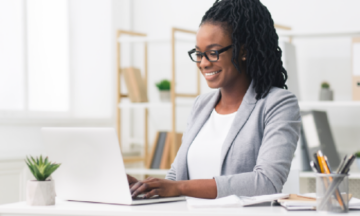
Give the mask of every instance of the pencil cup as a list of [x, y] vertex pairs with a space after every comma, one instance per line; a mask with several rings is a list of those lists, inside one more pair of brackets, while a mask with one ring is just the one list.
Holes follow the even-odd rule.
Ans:
[[344, 174], [316, 174], [316, 191], [317, 205], [316, 207], [317, 211], [324, 212], [344, 213], [348, 212], [349, 195], [348, 190], [348, 175]]

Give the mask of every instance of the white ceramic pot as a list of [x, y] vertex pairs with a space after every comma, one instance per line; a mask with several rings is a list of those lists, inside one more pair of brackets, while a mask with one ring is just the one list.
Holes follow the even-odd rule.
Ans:
[[356, 159], [357, 167], [360, 171], [360, 158], [358, 156]]
[[27, 194], [26, 196], [27, 204], [33, 206], [42, 206], [55, 205], [55, 189], [54, 180], [40, 181], [33, 180], [29, 180], [27, 183]]
[[160, 96], [160, 100], [163, 102], [170, 102], [171, 100], [171, 95], [170, 90], [164, 90], [166, 91], [162, 90], [164, 91], [159, 91]]
[[332, 101], [333, 99], [333, 91], [331, 89], [327, 89], [321, 88], [320, 92], [320, 96], [319, 97], [320, 101]]

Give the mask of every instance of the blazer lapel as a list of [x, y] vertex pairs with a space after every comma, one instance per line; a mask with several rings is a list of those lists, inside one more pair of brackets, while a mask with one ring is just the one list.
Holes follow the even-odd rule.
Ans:
[[185, 140], [183, 140], [182, 145], [183, 151], [181, 151], [182, 154], [177, 156], [179, 157], [178, 164], [179, 171], [177, 174], [177, 180], [185, 180], [189, 179], [188, 173], [187, 160], [187, 156], [188, 150], [191, 144], [204, 124], [205, 124], [214, 108], [219, 98], [220, 94], [220, 90], [217, 90], [207, 103], [206, 102], [200, 101], [200, 105], [198, 105], [203, 107], [199, 107], [200, 113], [194, 113], [195, 119], [190, 126], [187, 136]]
[[[227, 154], [233, 142], [237, 135], [248, 119], [253, 110], [255, 106], [257, 101], [255, 97], [256, 97], [256, 93], [253, 87], [253, 80], [250, 85], [238, 110], [231, 127], [226, 137], [222, 147], [221, 156], [221, 160], [220, 158], [221, 164], [221, 169], [223, 168], [222, 167]], [[219, 171], [221, 172], [222, 170]]]

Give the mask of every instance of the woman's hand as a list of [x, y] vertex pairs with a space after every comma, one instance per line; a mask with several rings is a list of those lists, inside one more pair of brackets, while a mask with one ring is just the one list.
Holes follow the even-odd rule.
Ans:
[[178, 196], [182, 195], [181, 189], [183, 181], [175, 181], [164, 179], [160, 179], [150, 177], [143, 181], [139, 181], [132, 186], [131, 189], [132, 197], [134, 198], [141, 194], [145, 193], [144, 198], [149, 198], [155, 195], [157, 195], [163, 197], [169, 197]]
[[137, 180], [137, 179], [129, 175], [127, 175], [127, 177], [129, 185], [130, 190], [132, 186], [135, 186], [133, 185], [140, 181]]

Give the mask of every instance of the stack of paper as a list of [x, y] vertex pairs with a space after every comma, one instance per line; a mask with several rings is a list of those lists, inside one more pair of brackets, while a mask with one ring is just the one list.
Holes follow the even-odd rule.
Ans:
[[243, 196], [239, 197], [235, 195], [233, 195], [217, 199], [205, 199], [193, 198], [187, 197], [187, 203], [188, 207], [193, 208], [209, 208], [230, 207], [238, 207], [252, 205], [266, 202], [270, 202], [272, 201], [289, 197], [289, 194], [271, 194], [273, 195], [268, 195], [249, 197], [245, 197]]
[[[307, 194], [301, 195], [291, 194], [288, 198], [284, 199], [278, 199], [278, 202], [289, 211], [296, 210], [315, 210], [316, 208], [316, 198], [315, 193], [311, 193], [313, 194]], [[349, 209], [360, 209], [360, 199], [359, 199], [352, 197], [349, 202]]]

